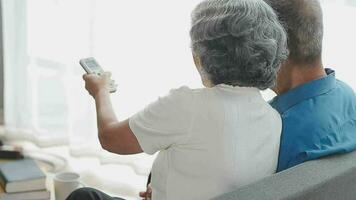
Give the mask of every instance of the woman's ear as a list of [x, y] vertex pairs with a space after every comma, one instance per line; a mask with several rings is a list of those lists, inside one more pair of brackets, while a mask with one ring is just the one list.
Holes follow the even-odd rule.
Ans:
[[193, 54], [193, 57], [194, 63], [196, 67], [196, 68], [200, 75], [202, 79], [206, 78], [203, 76], [205, 76], [203, 68], [201, 62], [201, 60], [197, 55]]
[[199, 73], [201, 77], [202, 82], [205, 87], [212, 87], [213, 85], [210, 80], [208, 75], [207, 74], [204, 70], [201, 63], [201, 59], [196, 55], [193, 54], [193, 58], [196, 68]]
[[193, 58], [195, 65], [198, 69], [200, 72], [201, 67], [202, 69], [201, 62], [200, 58], [196, 55], [193, 54]]

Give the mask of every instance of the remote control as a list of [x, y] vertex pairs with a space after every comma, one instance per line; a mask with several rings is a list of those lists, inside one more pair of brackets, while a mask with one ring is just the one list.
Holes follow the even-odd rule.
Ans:
[[[101, 75], [105, 72], [104, 71], [98, 63], [93, 57], [89, 57], [91, 58], [85, 58], [80, 60], [80, 64], [86, 72], [87, 73], [89, 74], [94, 73], [100, 76]], [[117, 89], [117, 85], [114, 80], [111, 80], [110, 85], [110, 93], [112, 93], [116, 92]]]

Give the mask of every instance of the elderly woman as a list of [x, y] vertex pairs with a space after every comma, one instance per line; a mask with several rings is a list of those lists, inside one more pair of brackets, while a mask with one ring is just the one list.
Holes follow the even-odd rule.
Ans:
[[[96, 101], [98, 129], [100, 142], [103, 148], [116, 154], [135, 154], [143, 152], [150, 154], [159, 153], [152, 167], [152, 199], [157, 200], [205, 200], [258, 180], [275, 172], [277, 163], [281, 128], [281, 120], [278, 114], [262, 97], [259, 90], [267, 89], [275, 84], [276, 74], [282, 61], [287, 56], [285, 32], [272, 9], [262, 0], [208, 0], [199, 4], [192, 14], [191, 41], [194, 60], [205, 88], [193, 89], [183, 87], [171, 91], [167, 96], [160, 98], [129, 119], [121, 122], [117, 120], [111, 105], [109, 94], [110, 75], [107, 73], [101, 76], [93, 75], [85, 75], [86, 88]], [[94, 189], [84, 188], [76, 191], [70, 195], [69, 199], [113, 199]], [[151, 195], [148, 191], [141, 195]]]

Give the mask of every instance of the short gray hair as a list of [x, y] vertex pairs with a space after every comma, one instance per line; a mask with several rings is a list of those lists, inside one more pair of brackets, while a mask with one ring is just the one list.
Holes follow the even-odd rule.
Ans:
[[271, 7], [262, 0], [206, 0], [199, 4], [192, 13], [192, 26], [190, 31], [193, 55], [199, 57], [204, 71], [208, 74], [210, 79], [214, 85], [223, 84], [244, 87], [255, 87], [263, 90], [274, 86], [277, 72], [281, 63], [288, 55], [286, 34], [276, 15]]
[[280, 20], [285, 27], [288, 35], [288, 46], [290, 53], [289, 58], [293, 61], [298, 64], [308, 64], [313, 63], [321, 59], [322, 50], [323, 30], [323, 18], [322, 9], [319, 0], [266, 0], [278, 14]]

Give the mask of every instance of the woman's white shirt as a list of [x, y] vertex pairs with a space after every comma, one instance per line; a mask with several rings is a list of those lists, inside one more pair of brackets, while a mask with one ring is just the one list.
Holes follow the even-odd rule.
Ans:
[[255, 88], [249, 88], [233, 87], [225, 85], [219, 85], [212, 88], [194, 89], [183, 87], [171, 91], [167, 96], [160, 98], [130, 118], [129, 123], [131, 129], [137, 138], [141, 147], [145, 153], [152, 154], [159, 152], [152, 168], [152, 180], [151, 184], [153, 191], [152, 200], [192, 200], [209, 199], [260, 179], [274, 173], [277, 166], [281, 129], [282, 125], [280, 116], [262, 97], [259, 90]]

